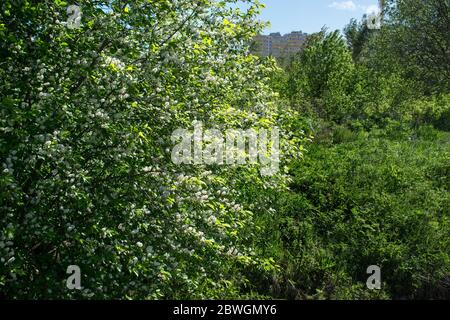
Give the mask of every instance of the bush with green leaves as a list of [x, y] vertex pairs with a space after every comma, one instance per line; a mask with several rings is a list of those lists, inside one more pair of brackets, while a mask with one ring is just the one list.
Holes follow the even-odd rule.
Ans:
[[[261, 61], [248, 53], [248, 44], [262, 25], [254, 19], [261, 5], [256, 1], [246, 1], [249, 10], [242, 11], [233, 6], [237, 1], [186, 0], [78, 1], [82, 16], [80, 28], [67, 28], [67, 6], [73, 3], [57, 0], [53, 1], [5, 0], [0, 5], [0, 161], [0, 293], [9, 298], [224, 298], [252, 294], [252, 286], [247, 277], [248, 269], [254, 274], [270, 275], [276, 263], [253, 246], [255, 217], [272, 211], [267, 195], [285, 187], [287, 178], [283, 172], [270, 177], [261, 177], [259, 165], [232, 167], [176, 165], [171, 161], [171, 133], [179, 128], [192, 130], [192, 122], [197, 119], [209, 128], [270, 128], [290, 121], [280, 113], [269, 84], [269, 76], [277, 68], [272, 60]], [[66, 284], [68, 265], [78, 265], [81, 270], [83, 290], [67, 290]], [[299, 152], [298, 139], [290, 140], [290, 131], [281, 130], [282, 149], [288, 154]]]
[[[375, 131], [366, 136], [338, 142], [331, 145], [319, 143], [311, 145], [303, 160], [291, 168], [294, 179], [290, 191], [281, 197], [279, 214], [270, 227], [277, 232], [266, 234], [272, 245], [271, 249], [281, 263], [281, 270], [272, 285], [275, 296], [295, 298], [327, 299], [449, 299], [450, 285], [450, 199], [449, 134], [440, 132], [432, 128], [422, 127], [419, 131], [406, 137], [387, 137], [384, 130]], [[369, 291], [365, 286], [367, 278], [366, 268], [371, 265], [381, 266], [382, 290]]]

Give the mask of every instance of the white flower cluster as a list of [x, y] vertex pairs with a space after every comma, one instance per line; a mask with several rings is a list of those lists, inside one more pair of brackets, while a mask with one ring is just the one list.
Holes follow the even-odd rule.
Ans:
[[108, 56], [104, 58], [104, 62], [105, 66], [112, 66], [120, 70], [122, 70], [125, 68], [125, 64], [120, 60], [117, 58]]

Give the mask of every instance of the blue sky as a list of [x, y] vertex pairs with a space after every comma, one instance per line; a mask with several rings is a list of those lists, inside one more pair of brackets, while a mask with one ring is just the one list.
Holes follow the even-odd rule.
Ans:
[[260, 18], [262, 20], [271, 22], [271, 27], [265, 30], [265, 33], [274, 32], [281, 32], [282, 34], [300, 30], [307, 33], [311, 33], [319, 31], [323, 26], [327, 26], [331, 30], [337, 29], [342, 30], [347, 23], [353, 18], [361, 19], [362, 15], [368, 12], [373, 12], [377, 7], [377, 0], [261, 0], [266, 6]]

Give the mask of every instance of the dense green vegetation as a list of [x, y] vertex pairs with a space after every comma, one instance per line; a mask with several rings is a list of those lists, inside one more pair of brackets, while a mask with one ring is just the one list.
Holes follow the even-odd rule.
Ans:
[[[66, 26], [67, 1], [5, 0], [0, 5], [0, 253], [0, 298], [188, 299], [263, 298], [296, 299], [361, 299], [450, 298], [450, 27], [450, 5], [448, 0], [385, 0], [382, 29], [368, 29], [365, 21], [351, 21], [343, 33], [325, 30], [310, 36], [304, 49], [281, 69], [272, 58], [262, 59], [248, 53], [254, 35], [264, 27], [256, 20], [261, 4], [250, 0], [247, 12], [235, 8], [236, 1], [189, 0], [77, 1], [83, 11], [82, 26], [72, 29]], [[261, 175], [262, 164], [238, 165], [175, 164], [172, 160], [172, 133], [179, 128], [191, 129], [195, 120], [210, 128], [269, 129], [276, 126], [280, 129], [281, 170], [272, 176]], [[69, 290], [66, 286], [68, 265], [80, 266], [83, 290]], [[382, 290], [368, 290], [366, 268], [378, 264], [382, 273]]]
[[[448, 298], [450, 207], [449, 187], [450, 161], [450, 134], [438, 132], [431, 128], [422, 128], [416, 136], [401, 137], [386, 135], [385, 131], [377, 131], [369, 134], [363, 131], [353, 132], [337, 127], [333, 132], [312, 145], [304, 160], [297, 163], [292, 169], [294, 180], [291, 185], [291, 191], [285, 194], [279, 210], [266, 235], [271, 240], [271, 244], [283, 271], [275, 281], [277, 297], [302, 298]], [[365, 269], [371, 264], [382, 265], [384, 286], [382, 292], [369, 292], [365, 286]]]
[[[345, 29], [345, 39], [337, 32], [322, 31], [309, 37], [305, 49], [273, 77], [273, 86], [292, 108], [299, 110], [304, 119], [303, 128], [308, 128], [314, 137], [304, 156], [289, 168], [293, 178], [289, 192], [284, 193], [275, 219], [271, 221], [266, 237], [271, 239], [268, 249], [276, 256], [282, 270], [272, 283], [275, 296], [286, 298], [343, 299], [382, 298], [410, 299], [415, 298], [450, 298], [450, 136], [449, 132], [450, 116], [449, 76], [450, 36], [447, 29], [450, 19], [449, 1], [385, 1], [383, 26], [378, 31], [368, 28], [365, 16], [360, 23], [353, 19]], [[371, 293], [365, 286], [366, 268], [370, 265], [382, 266], [383, 290]]]

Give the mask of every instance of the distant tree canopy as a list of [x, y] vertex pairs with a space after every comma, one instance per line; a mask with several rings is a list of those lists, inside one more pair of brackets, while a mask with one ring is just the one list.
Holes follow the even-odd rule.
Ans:
[[349, 47], [352, 52], [353, 59], [357, 61], [364, 47], [368, 40], [369, 36], [371, 32], [367, 25], [367, 21], [364, 17], [359, 23], [356, 19], [352, 19], [348, 25], [344, 29], [344, 34], [347, 41]]
[[286, 87], [291, 104], [307, 112], [311, 111], [320, 117], [340, 123], [356, 119], [379, 125], [383, 123], [385, 118], [408, 120], [414, 123], [430, 121], [442, 127], [449, 112], [448, 97], [450, 90], [450, 38], [449, 27], [450, 19], [449, 0], [422, 1], [418, 0], [384, 1], [380, 29], [368, 28], [368, 16], [363, 16], [361, 21], [351, 20], [344, 30], [346, 44], [338, 32], [329, 32], [325, 30], [310, 37], [304, 50], [295, 57], [287, 68], [288, 78]]
[[388, 34], [391, 38], [389, 49], [398, 57], [400, 61], [411, 74], [415, 78], [424, 82], [428, 92], [432, 93], [447, 92], [450, 90], [450, 0], [431, 0], [427, 1], [415, 0], [399, 0], [387, 10], [388, 20]]
[[359, 24], [354, 20], [344, 29], [349, 45], [353, 52], [353, 57], [358, 60], [365, 46], [366, 52], [362, 55], [373, 55], [373, 60], [382, 60], [386, 62], [384, 71], [392, 70], [393, 65], [399, 65], [406, 76], [422, 84], [424, 92], [428, 95], [434, 93], [444, 93], [450, 91], [450, 0], [432, 0], [428, 1], [414, 0], [388, 0], [384, 3], [382, 30], [368, 30], [364, 20]]

